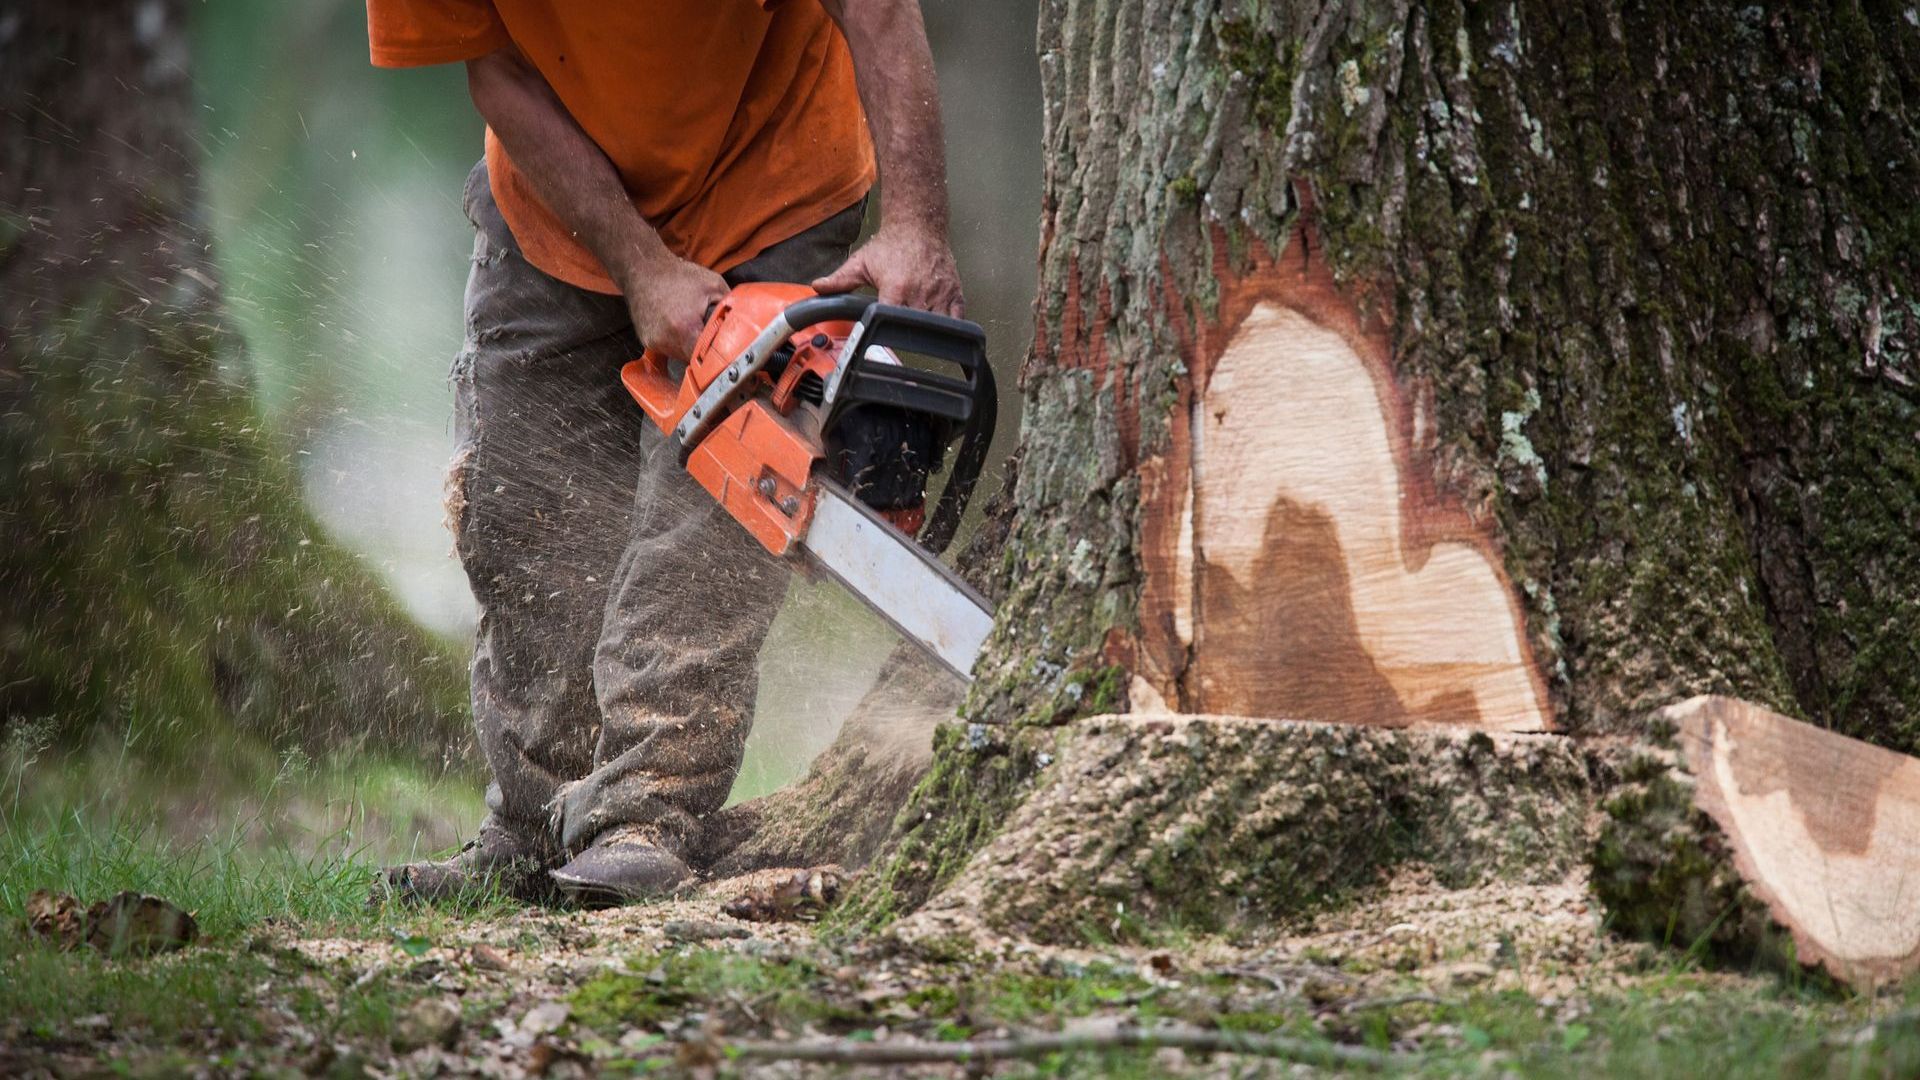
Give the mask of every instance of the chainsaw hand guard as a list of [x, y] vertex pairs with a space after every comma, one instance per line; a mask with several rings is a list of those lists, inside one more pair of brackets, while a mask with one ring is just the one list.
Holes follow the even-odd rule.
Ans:
[[[997, 392], [985, 351], [984, 331], [978, 324], [918, 310], [873, 302], [863, 313], [843, 353], [845, 359], [826, 389], [826, 430], [830, 433], [873, 406], [885, 407], [884, 413], [924, 416], [934, 435], [923, 443], [908, 437], [901, 447], [903, 456], [922, 455], [925, 463], [908, 461], [911, 470], [920, 471], [923, 490], [926, 474], [939, 467], [942, 450], [957, 427], [962, 439], [951, 474], [918, 541], [937, 554], [949, 546], [978, 480], [997, 420]], [[960, 378], [868, 358], [875, 347], [946, 362], [959, 370]]]

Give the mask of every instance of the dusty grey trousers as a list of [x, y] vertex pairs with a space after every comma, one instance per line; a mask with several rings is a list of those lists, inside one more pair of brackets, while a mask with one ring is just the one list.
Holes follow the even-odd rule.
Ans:
[[[493, 777], [486, 796], [492, 823], [560, 858], [578, 852], [606, 827], [648, 825], [669, 847], [681, 844], [726, 799], [744, 751], [757, 684], [756, 655], [787, 585], [788, 574], [691, 480], [618, 381], [619, 367], [641, 351], [624, 299], [572, 287], [527, 264], [499, 212], [481, 164], [468, 177], [464, 205], [477, 234], [465, 300], [466, 342], [454, 365], [456, 453], [448, 474], [447, 509], [459, 556], [480, 610], [471, 680], [476, 735]], [[840, 264], [857, 236], [863, 214], [856, 205], [726, 274], [728, 281], [809, 281]]]

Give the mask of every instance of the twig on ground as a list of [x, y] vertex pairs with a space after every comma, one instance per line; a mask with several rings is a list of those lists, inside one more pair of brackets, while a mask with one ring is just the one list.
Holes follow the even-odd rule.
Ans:
[[1413, 1059], [1405, 1055], [1290, 1037], [1209, 1030], [1184, 1026], [1159, 1026], [1147, 1028], [1125, 1028], [1093, 1033], [1034, 1033], [1003, 1038], [952, 1042], [862, 1042], [847, 1040], [747, 1041], [730, 1044], [733, 1056], [751, 1060], [786, 1060], [871, 1065], [898, 1065], [946, 1062], [959, 1063], [1044, 1057], [1053, 1053], [1134, 1048], [1168, 1048], [1280, 1058], [1315, 1065], [1380, 1070], [1411, 1064]]
[[1264, 982], [1282, 994], [1289, 992], [1286, 982], [1279, 976], [1270, 972], [1248, 967], [1227, 967], [1218, 970], [1220, 974], [1245, 980]]
[[1411, 922], [1401, 922], [1390, 926], [1361, 944], [1358, 948], [1365, 949], [1381, 944], [1400, 934], [1421, 929], [1419, 925]]
[[1445, 1005], [1445, 1001], [1437, 996], [1426, 993], [1410, 993], [1406, 994], [1359, 1000], [1341, 1006], [1341, 1012], [1348, 1013], [1379, 1008], [1392, 1008], [1412, 1004]]

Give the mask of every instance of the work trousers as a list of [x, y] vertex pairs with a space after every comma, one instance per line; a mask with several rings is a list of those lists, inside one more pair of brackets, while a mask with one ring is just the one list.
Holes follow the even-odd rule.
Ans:
[[[684, 471], [668, 445], [619, 383], [619, 368], [642, 351], [625, 300], [562, 283], [527, 263], [495, 204], [483, 162], [468, 176], [464, 205], [476, 238], [465, 299], [466, 341], [454, 365], [456, 450], [446, 483], [449, 526], [480, 613], [470, 680], [476, 733], [492, 776], [486, 800], [494, 824], [568, 858], [613, 825], [643, 824], [667, 847], [684, 845], [701, 818], [723, 805], [741, 761], [757, 687], [757, 654], [789, 577]], [[840, 265], [857, 236], [863, 214], [857, 204], [725, 274], [728, 282], [810, 280]]]

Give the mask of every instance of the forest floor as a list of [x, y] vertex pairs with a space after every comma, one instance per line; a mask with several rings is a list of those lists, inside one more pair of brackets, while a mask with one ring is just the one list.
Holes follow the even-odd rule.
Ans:
[[[1845, 997], [1810, 980], [1701, 968], [1683, 952], [1626, 943], [1605, 934], [1580, 882], [1445, 891], [1415, 868], [1358, 903], [1285, 929], [1225, 937], [1174, 933], [1155, 941], [1060, 949], [910, 917], [880, 931], [851, 933], [826, 923], [747, 923], [723, 915], [725, 901], [771, 878], [714, 883], [685, 898], [606, 911], [556, 911], [491, 902], [448, 911], [365, 906], [371, 866], [362, 858], [327, 856], [260, 863], [235, 850], [159, 849], [140, 837], [83, 835], [78, 825], [24, 826], [16, 820], [0, 835], [0, 973], [0, 1076], [558, 1076], [610, 1075], [1255, 1076], [1353, 1070], [1438, 1075], [1693, 1075], [1708, 1067], [1732, 1075], [1909, 1076], [1920, 1068], [1920, 992]], [[137, 960], [55, 948], [21, 932], [24, 892], [53, 878], [96, 890], [128, 886], [169, 896], [200, 915], [201, 938], [179, 951]], [[858, 1064], [874, 1055], [906, 1057], [968, 1053], [970, 1063]]]

